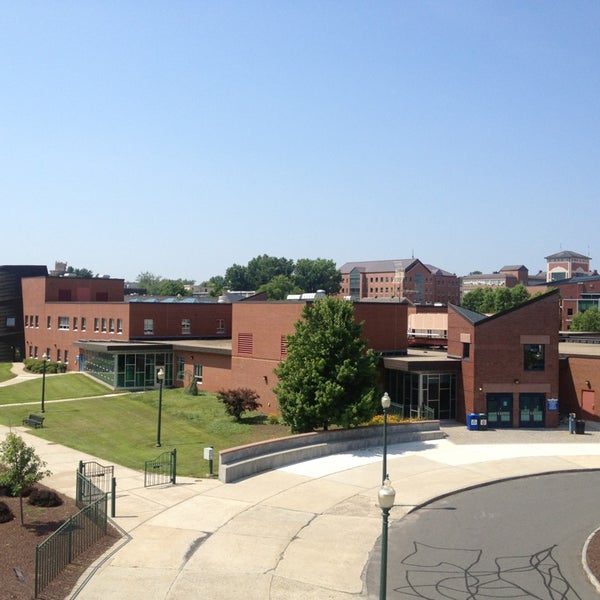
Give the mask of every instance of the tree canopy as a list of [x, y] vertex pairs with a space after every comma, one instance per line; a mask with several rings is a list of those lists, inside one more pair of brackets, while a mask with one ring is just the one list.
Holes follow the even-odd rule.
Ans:
[[514, 307], [530, 299], [531, 295], [523, 285], [520, 284], [512, 288], [501, 287], [493, 288], [478, 288], [465, 294], [462, 303], [462, 307], [484, 314], [490, 314], [500, 312]]
[[277, 396], [283, 419], [295, 433], [311, 431], [319, 427], [326, 429], [332, 425], [347, 427], [356, 426], [367, 421], [375, 415], [378, 409], [377, 394], [378, 375], [375, 355], [362, 338], [362, 325], [355, 322], [353, 304], [333, 297], [326, 297], [304, 307], [302, 317], [295, 325], [295, 333], [287, 337], [287, 358], [274, 371], [280, 380], [274, 389]]
[[218, 280], [215, 276], [208, 281], [216, 280], [224, 288], [235, 290], [244, 290], [267, 291], [269, 299], [282, 299], [281, 292], [286, 286], [291, 291], [287, 293], [315, 292], [321, 289], [328, 294], [335, 294], [339, 291], [341, 283], [341, 274], [332, 260], [319, 258], [315, 259], [300, 259], [295, 263], [291, 259], [271, 257], [265, 254], [251, 259], [246, 267], [235, 263], [226, 270], [223, 280]]
[[187, 296], [191, 295], [191, 291], [185, 286], [190, 286], [194, 284], [194, 280], [180, 279], [167, 279], [149, 272], [143, 272], [138, 275], [136, 282], [140, 287], [145, 289], [148, 295], [173, 296]]
[[574, 331], [600, 332], [600, 310], [596, 307], [590, 307], [583, 311], [579, 311], [574, 317], [570, 329]]

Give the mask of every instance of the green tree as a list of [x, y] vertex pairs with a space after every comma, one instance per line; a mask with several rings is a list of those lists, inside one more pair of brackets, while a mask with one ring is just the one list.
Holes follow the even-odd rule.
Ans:
[[309, 292], [315, 292], [320, 289], [324, 290], [329, 295], [334, 295], [339, 292], [341, 283], [342, 276], [340, 271], [332, 260], [317, 258], [316, 260], [306, 259], [299, 259], [296, 264], [294, 271], [294, 280], [296, 284], [302, 291]]
[[531, 298], [531, 295], [526, 288], [526, 287], [521, 284], [519, 284], [511, 289], [512, 306], [516, 306], [523, 303], [527, 301]]
[[51, 475], [51, 471], [45, 470], [46, 464], [35, 452], [34, 448], [26, 445], [22, 438], [10, 431], [0, 446], [0, 463], [5, 469], [0, 475], [0, 483], [9, 487], [12, 493], [19, 496], [20, 502], [20, 523], [24, 525], [23, 502], [23, 491], [41, 480], [45, 477]]
[[508, 309], [512, 307], [513, 305], [512, 297], [510, 288], [502, 287], [494, 290], [494, 312], [500, 312]]
[[267, 283], [260, 286], [257, 291], [258, 293], [263, 292], [267, 293], [268, 300], [284, 300], [290, 294], [299, 293], [301, 290], [297, 287], [292, 279], [284, 275], [277, 275]]
[[163, 279], [160, 284], [158, 288], [158, 294], [165, 296], [191, 296], [191, 291], [185, 286], [193, 285], [193, 283], [188, 283], [184, 280], [180, 279], [176, 280], [167, 279]]
[[250, 290], [257, 290], [263, 285], [269, 282], [276, 276], [281, 275], [291, 278], [294, 268], [294, 263], [291, 259], [271, 257], [266, 254], [256, 257], [249, 261], [246, 271]]
[[571, 330], [576, 331], [600, 332], [600, 310], [596, 307], [590, 307], [583, 311], [579, 311], [573, 318]]
[[162, 277], [153, 274], [149, 272], [143, 272], [138, 275], [136, 282], [140, 288], [145, 288], [147, 295], [155, 295], [159, 293], [160, 286], [162, 282]]
[[86, 278], [93, 278], [94, 276], [92, 271], [88, 269], [84, 268], [76, 268], [69, 266], [66, 270], [67, 274], [77, 277]]
[[240, 291], [243, 290], [253, 290], [254, 288], [250, 285], [247, 273], [247, 268], [238, 264], [234, 264], [226, 270], [225, 277], [225, 285], [228, 289]]
[[484, 290], [483, 288], [477, 288], [464, 295], [461, 305], [465, 308], [476, 312], [480, 312], [480, 309], [483, 304]]
[[354, 319], [354, 309], [351, 303], [332, 297], [327, 297], [305, 306], [301, 318], [295, 325], [295, 333], [288, 336], [287, 357], [274, 371], [280, 380], [274, 389], [277, 396], [283, 419], [291, 428], [294, 433], [307, 432], [319, 427], [326, 429], [331, 425], [346, 427], [356, 426], [367, 421], [375, 415], [378, 409], [377, 390], [378, 375], [375, 355], [362, 338], [362, 324], [357, 324]]

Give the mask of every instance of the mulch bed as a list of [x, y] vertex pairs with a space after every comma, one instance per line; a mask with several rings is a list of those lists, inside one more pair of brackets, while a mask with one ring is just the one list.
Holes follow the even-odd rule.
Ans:
[[[0, 568], [1, 596], [3, 600], [31, 600], [34, 596], [35, 574], [35, 547], [45, 540], [69, 518], [79, 512], [74, 500], [59, 493], [63, 502], [60, 506], [44, 507], [30, 505], [27, 498], [23, 498], [24, 526], [20, 524], [19, 498], [0, 495], [0, 502], [7, 504], [15, 518], [7, 523], [0, 523]], [[38, 597], [39, 600], [63, 600], [67, 597], [87, 568], [117, 542], [121, 537], [117, 530], [109, 526], [108, 534], [81, 555], [45, 588]], [[35, 487], [42, 490], [49, 489], [39, 484]]]

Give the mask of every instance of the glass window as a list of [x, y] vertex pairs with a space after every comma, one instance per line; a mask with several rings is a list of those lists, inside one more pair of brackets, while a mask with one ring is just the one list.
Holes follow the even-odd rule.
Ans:
[[184, 380], [185, 362], [185, 361], [184, 357], [180, 356], [178, 356], [177, 361], [177, 372], [176, 376], [177, 380], [182, 381]]
[[123, 331], [123, 321], [120, 317], [118, 320], [117, 318], [117, 331], [118, 333], [122, 333]]
[[73, 330], [77, 330], [78, 328], [78, 317], [73, 317]]
[[107, 330], [107, 322], [106, 318], [102, 318], [101, 321], [102, 332], [106, 332]]
[[524, 354], [524, 371], [543, 371], [545, 368], [545, 346], [542, 344], [526, 344], [523, 346]]
[[109, 321], [109, 331], [110, 333], [114, 333], [115, 329], [115, 322], [113, 318], [110, 318]]
[[61, 330], [68, 330], [69, 328], [69, 317], [58, 316], [58, 328]]
[[94, 331], [97, 332], [99, 331], [99, 320], [98, 318], [94, 318]]
[[86, 331], [86, 317], [81, 317], [81, 327], [82, 331]]
[[52, 318], [51, 316], [47, 316], [47, 328], [50, 329], [51, 327]]
[[153, 335], [154, 333], [154, 324], [153, 319], [144, 319], [144, 335]]
[[217, 319], [216, 328], [216, 332], [217, 334], [221, 334], [225, 333], [225, 330], [224, 319]]
[[181, 321], [181, 331], [182, 335], [187, 335], [191, 334], [191, 320], [188, 318], [183, 318]]
[[195, 364], [194, 365], [194, 376], [197, 383], [202, 383], [203, 377], [202, 369], [202, 365], [198, 363], [197, 363]]

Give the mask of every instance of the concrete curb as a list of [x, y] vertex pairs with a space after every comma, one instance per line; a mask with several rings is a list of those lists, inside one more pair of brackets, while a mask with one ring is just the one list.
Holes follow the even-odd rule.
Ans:
[[594, 537], [600, 533], [600, 528], [598, 528], [589, 535], [585, 542], [582, 552], [582, 562], [583, 568], [590, 582], [595, 588], [598, 593], [600, 593], [600, 583], [590, 569], [587, 560], [587, 553], [589, 545], [591, 541]]

